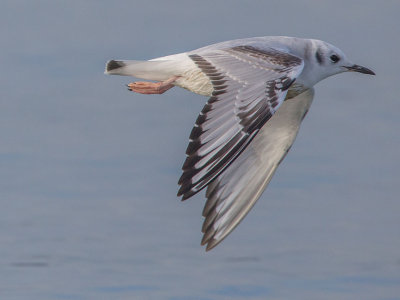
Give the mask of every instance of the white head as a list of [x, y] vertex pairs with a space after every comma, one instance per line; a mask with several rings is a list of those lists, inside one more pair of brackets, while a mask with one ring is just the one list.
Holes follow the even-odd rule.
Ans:
[[349, 71], [372, 75], [376, 75], [373, 71], [365, 67], [357, 65], [350, 61], [342, 51], [336, 47], [323, 41], [313, 39], [308, 41], [312, 46], [306, 47], [304, 55], [305, 63], [303, 72], [304, 76], [302, 76], [301, 81], [303, 81], [306, 86], [312, 86], [323, 79], [336, 74]]

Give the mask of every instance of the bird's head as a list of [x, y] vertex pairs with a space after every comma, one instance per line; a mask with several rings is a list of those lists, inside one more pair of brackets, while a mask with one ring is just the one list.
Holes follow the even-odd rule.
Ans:
[[373, 71], [365, 67], [355, 64], [349, 60], [342, 50], [328, 43], [318, 40], [311, 40], [312, 44], [312, 47], [310, 47], [311, 53], [308, 53], [313, 66], [312, 74], [318, 74], [318, 78], [315, 78], [315, 83], [327, 77], [337, 74], [345, 72], [357, 72], [370, 75], [376, 75]]

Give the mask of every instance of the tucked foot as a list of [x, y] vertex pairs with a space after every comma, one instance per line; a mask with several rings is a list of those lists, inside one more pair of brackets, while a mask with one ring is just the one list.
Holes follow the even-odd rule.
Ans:
[[175, 86], [173, 83], [179, 78], [179, 76], [175, 76], [165, 81], [159, 82], [134, 82], [127, 84], [128, 90], [138, 93], [145, 94], [161, 94], [165, 92]]

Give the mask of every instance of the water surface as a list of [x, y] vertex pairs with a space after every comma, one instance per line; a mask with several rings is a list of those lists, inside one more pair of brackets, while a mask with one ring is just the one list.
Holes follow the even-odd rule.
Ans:
[[[374, 299], [389, 300], [400, 299], [400, 207], [399, 196], [400, 110], [398, 77], [400, 41], [399, 3], [395, 1], [336, 1], [330, 4], [316, 1], [255, 1], [245, 4], [241, 1], [207, 1], [197, 2], [165, 1], [87, 1], [83, 2], [25, 1], [3, 1], [0, 20], [1, 49], [0, 134], [0, 299], [203, 299]], [[319, 38], [337, 45], [358, 63], [376, 71], [376, 77], [353, 74], [343, 74], [320, 83], [316, 89], [316, 98], [294, 146], [255, 208], [224, 242], [207, 254], [200, 245], [204, 195], [200, 194], [182, 204], [176, 196], [178, 179], [190, 130], [206, 99], [178, 88], [160, 96], [133, 95], [123, 87], [130, 78], [103, 76], [104, 61], [112, 58], [147, 59], [192, 49], [222, 40], [263, 35], [284, 35]]]

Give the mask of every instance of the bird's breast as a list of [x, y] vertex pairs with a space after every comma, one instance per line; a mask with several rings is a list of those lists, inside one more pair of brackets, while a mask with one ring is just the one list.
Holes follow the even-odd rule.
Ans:
[[308, 88], [301, 84], [294, 82], [290, 87], [288, 90], [285, 100], [287, 100], [293, 98], [306, 91]]

